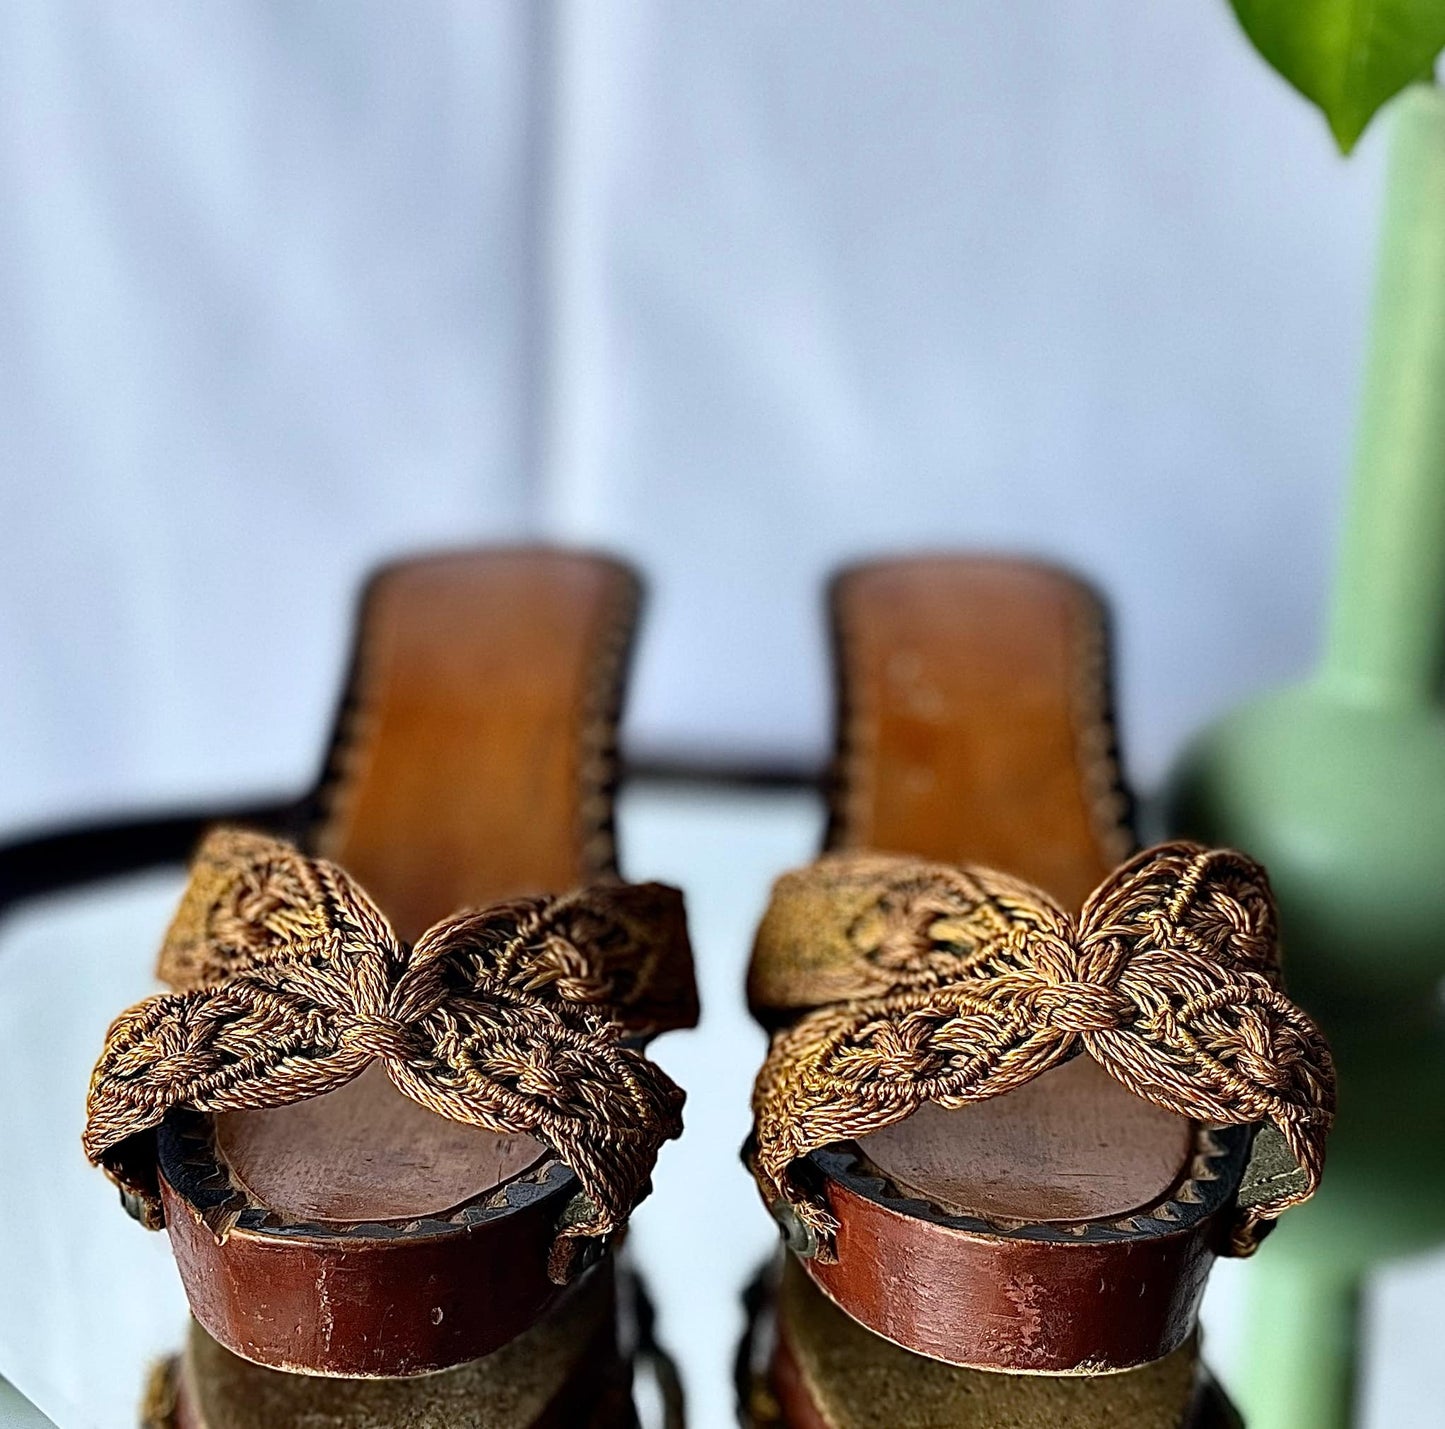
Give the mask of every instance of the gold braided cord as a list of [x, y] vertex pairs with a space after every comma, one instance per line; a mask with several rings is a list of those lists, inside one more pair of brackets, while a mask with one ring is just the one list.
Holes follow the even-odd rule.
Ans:
[[1335, 1099], [1333, 1061], [1319, 1029], [1279, 989], [1275, 908], [1263, 869], [1240, 854], [1175, 842], [1141, 853], [1108, 878], [1074, 919], [1042, 892], [1002, 875], [871, 853], [834, 854], [780, 879], [759, 932], [749, 990], [763, 1017], [803, 1014], [775, 1035], [755, 1086], [752, 1167], [766, 1198], [789, 1202], [829, 1258], [837, 1225], [824, 1200], [796, 1178], [796, 1163], [814, 1150], [898, 1123], [929, 1101], [952, 1109], [1004, 1094], [1083, 1050], [1129, 1090], [1164, 1110], [1207, 1124], [1276, 1126], [1304, 1174], [1304, 1185], [1241, 1211], [1233, 1249], [1248, 1254], [1268, 1222], [1312, 1194], [1319, 1181]]
[[603, 1235], [616, 1228], [645, 1194], [661, 1142], [680, 1135], [683, 1094], [627, 1037], [694, 1024], [697, 1010], [680, 892], [660, 885], [605, 884], [556, 897], [526, 899], [446, 919], [406, 948], [368, 896], [339, 867], [261, 835], [223, 828], [207, 838], [160, 956], [161, 974], [177, 991], [148, 998], [115, 1020], [90, 1083], [85, 1152], [142, 1205], [149, 1224], [160, 1225], [153, 1133], [170, 1110], [182, 1107], [207, 1112], [277, 1107], [336, 1089], [378, 1059], [400, 1091], [443, 1117], [495, 1131], [535, 1135], [572, 1168], [592, 1206], [562, 1233], [574, 1237]]

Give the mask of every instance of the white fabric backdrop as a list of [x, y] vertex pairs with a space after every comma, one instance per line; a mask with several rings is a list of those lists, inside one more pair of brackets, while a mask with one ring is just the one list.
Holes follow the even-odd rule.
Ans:
[[397, 547], [524, 531], [538, 523], [527, 457], [535, 206], [530, 203], [533, 26], [525, 5], [166, 3], [162, 0], [17, 0], [0, 11], [0, 462], [5, 489], [0, 552], [0, 818], [13, 823], [98, 807], [193, 800], [198, 794], [285, 787], [310, 772], [344, 653], [351, 589], [365, 565]]
[[1058, 554], [1104, 581], [1121, 604], [1127, 734], [1144, 778], [1156, 778], [1182, 735], [1217, 707], [1298, 670], [1313, 649], [1349, 432], [1368, 287], [1381, 135], [1343, 164], [1318, 120], [1249, 51], [1221, 0], [936, 0], [932, 3], [530, 0], [177, 5], [163, 0], [0, 3], [0, 825], [15, 827], [88, 810], [293, 786], [309, 774], [337, 679], [353, 584], [377, 555], [412, 546], [534, 533], [610, 544], [647, 565], [655, 586], [630, 735], [641, 752], [815, 757], [827, 726], [817, 582], [840, 556], [919, 543], [1008, 546]]

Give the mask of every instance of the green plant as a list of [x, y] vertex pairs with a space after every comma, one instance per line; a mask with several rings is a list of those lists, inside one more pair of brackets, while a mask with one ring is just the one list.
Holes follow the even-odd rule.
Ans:
[[1349, 152], [1380, 107], [1410, 83], [1433, 78], [1435, 62], [1445, 45], [1445, 0], [1230, 0], [1237, 18], [1260, 53], [1281, 75], [1322, 110], [1342, 152]]

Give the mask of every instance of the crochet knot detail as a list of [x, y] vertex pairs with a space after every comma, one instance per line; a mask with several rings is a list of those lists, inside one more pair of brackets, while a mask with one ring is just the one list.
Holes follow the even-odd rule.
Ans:
[[339, 1027], [338, 1045], [349, 1053], [358, 1054], [366, 1058], [405, 1062], [418, 1052], [419, 1045], [411, 1027], [395, 1018], [383, 1015], [359, 1014]]
[[1027, 1017], [1041, 1027], [1047, 1027], [1063, 1033], [1080, 1033], [1108, 1031], [1133, 1021], [1134, 1009], [1130, 1003], [1107, 986], [1083, 981], [1065, 981], [1044, 986], [1022, 997], [1020, 1004]]
[[748, 988], [755, 1012], [774, 1024], [796, 1019], [776, 1032], [754, 1089], [755, 1141], [749, 1160], [767, 1202], [785, 1201], [818, 1239], [820, 1257], [831, 1258], [836, 1225], [813, 1179], [795, 1177], [795, 1164], [815, 1150], [892, 1126], [929, 1101], [953, 1108], [1004, 1094], [1083, 1051], [1127, 1089], [1164, 1110], [1207, 1125], [1274, 1125], [1301, 1172], [1278, 1194], [1241, 1210], [1232, 1248], [1248, 1254], [1269, 1222], [1313, 1193], [1320, 1176], [1335, 1099], [1333, 1063], [1320, 1031], [1279, 989], [1275, 909], [1263, 869], [1240, 854], [1176, 842], [1140, 854], [1105, 881], [1074, 919], [1038, 889], [986, 869], [949, 867], [880, 854], [834, 854], [779, 880], [759, 932]]
[[402, 1093], [441, 1116], [500, 1132], [532, 1134], [576, 1174], [590, 1211], [566, 1224], [564, 1237], [603, 1236], [615, 1230], [645, 1193], [660, 1144], [680, 1133], [681, 1092], [629, 1039], [695, 1022], [697, 1009], [680, 893], [660, 885], [607, 884], [552, 898], [528, 899], [449, 917], [407, 948], [363, 891], [337, 866], [260, 835], [221, 829], [204, 842], [161, 954], [159, 971], [178, 991], [147, 999], [115, 1020], [92, 1078], [83, 1144], [155, 1226], [162, 1222], [155, 1165], [154, 1131], [172, 1108], [217, 1112], [280, 1106], [334, 1090], [377, 1061]]

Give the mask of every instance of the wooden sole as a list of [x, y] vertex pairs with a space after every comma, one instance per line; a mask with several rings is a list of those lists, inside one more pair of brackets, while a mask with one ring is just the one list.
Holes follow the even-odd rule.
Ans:
[[754, 1429], [906, 1429], [1174, 1429], [1242, 1429], [1242, 1420], [1199, 1360], [1194, 1340], [1159, 1362], [1134, 1370], [1085, 1378], [1004, 1374], [956, 1367], [910, 1353], [871, 1334], [826, 1299], [790, 1257], [785, 1259], [772, 1302], [761, 1310], [752, 1332], [767, 1342], [754, 1345], [752, 1382], [745, 1384], [740, 1419]]
[[348, 683], [313, 810], [309, 850], [342, 865], [374, 897], [404, 940], [460, 907], [482, 907], [512, 897], [566, 890], [616, 873], [613, 821], [617, 728], [641, 597], [640, 581], [628, 567], [604, 557], [544, 548], [504, 548], [408, 560], [378, 572], [366, 589]]
[[[527, 895], [559, 892], [616, 874], [611, 805], [616, 779], [616, 729], [640, 589], [631, 571], [605, 558], [541, 549], [503, 549], [411, 560], [383, 570], [367, 587], [348, 685], [304, 843], [358, 878], [406, 940], [449, 913]], [[507, 1344], [558, 1300], [564, 1276], [549, 1261], [558, 1222], [578, 1188], [572, 1173], [532, 1138], [459, 1125], [409, 1102], [375, 1069], [340, 1090], [274, 1110], [171, 1116], [158, 1134], [162, 1197], [175, 1256], [195, 1317], [211, 1337], [237, 1356], [278, 1369], [351, 1378], [425, 1374], [478, 1360]]]

